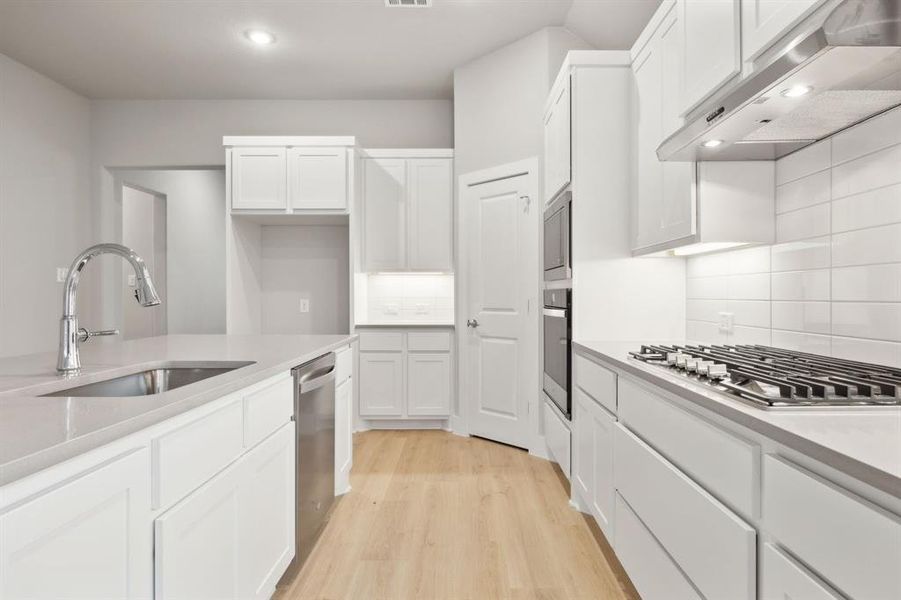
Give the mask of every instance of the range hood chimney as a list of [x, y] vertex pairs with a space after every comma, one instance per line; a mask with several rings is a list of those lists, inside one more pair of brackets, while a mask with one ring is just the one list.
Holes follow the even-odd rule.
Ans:
[[775, 59], [737, 85], [710, 101], [657, 149], [658, 158], [663, 161], [774, 160], [901, 104], [901, 0], [846, 0], [833, 10], [813, 33], [795, 40]]

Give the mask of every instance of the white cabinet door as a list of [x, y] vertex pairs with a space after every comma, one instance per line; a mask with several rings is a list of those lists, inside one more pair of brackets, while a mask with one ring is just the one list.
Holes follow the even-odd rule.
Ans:
[[451, 365], [450, 354], [409, 353], [407, 367], [407, 416], [448, 416], [450, 412]]
[[403, 401], [404, 395], [403, 384], [404, 376], [403, 353], [398, 353], [361, 352], [359, 356], [359, 373], [360, 415], [366, 417], [398, 417], [403, 416]]
[[593, 423], [592, 412], [590, 404], [592, 400], [577, 386], [573, 391], [572, 436], [571, 446], [572, 450], [572, 469], [571, 484], [574, 490], [578, 492], [578, 498], [582, 503], [586, 504], [585, 508], [590, 510], [594, 486], [593, 479], [595, 470], [594, 465], [593, 441], [592, 428]]
[[406, 159], [365, 159], [363, 169], [363, 261], [365, 270], [369, 272], [406, 269], [407, 265], [406, 248]]
[[685, 114], [739, 73], [741, 69], [740, 52], [740, 13], [739, 0], [680, 0], [683, 31], [684, 94], [681, 113]]
[[294, 147], [287, 150], [288, 176], [288, 195], [291, 208], [297, 210], [345, 210], [347, 206], [347, 149], [342, 147]]
[[633, 222], [633, 248], [643, 248], [659, 242], [660, 218], [663, 191], [661, 165], [657, 158], [656, 149], [660, 141], [662, 110], [662, 54], [658, 50], [656, 41], [652, 41], [644, 54], [639, 56], [633, 64], [635, 80], [637, 109], [635, 115], [637, 150], [636, 172], [637, 176], [633, 204], [632, 216]]
[[153, 592], [153, 544], [150, 508], [150, 463], [148, 450], [140, 449], [111, 461], [32, 499], [8, 509], [0, 515], [0, 598], [58, 599], [63, 598], [149, 598]]
[[571, 137], [570, 133], [571, 113], [569, 81], [562, 88], [548, 111], [545, 121], [545, 200], [549, 201], [571, 181]]
[[597, 523], [609, 540], [613, 540], [613, 524], [615, 483], [614, 482], [614, 447], [615, 417], [598, 405], [593, 404], [591, 416], [592, 420], [591, 424], [593, 461], [593, 473], [591, 477], [592, 489], [590, 494], [591, 511]]
[[156, 599], [175, 599], [268, 598], [294, 554], [294, 424], [290, 423], [268, 438], [206, 484], [156, 520], [155, 525]]
[[286, 150], [282, 148], [247, 148], [237, 147], [232, 149], [231, 167], [232, 179], [232, 209], [285, 209], [287, 205], [286, 182]]
[[341, 495], [347, 493], [350, 489], [349, 476], [352, 465], [353, 433], [353, 380], [347, 379], [336, 388], [335, 435], [335, 495]]
[[824, 0], [741, 0], [741, 20], [742, 60], [746, 62], [753, 60], [764, 51], [782, 35], [812, 12]]
[[783, 600], [787, 599], [808, 600], [839, 600], [840, 596], [830, 590], [825, 584], [794, 560], [790, 558], [771, 543], [766, 543], [763, 547], [761, 569], [761, 585], [760, 596], [761, 600]]
[[407, 168], [409, 213], [408, 224], [409, 246], [409, 265], [410, 270], [435, 271], [451, 271], [453, 262], [453, 163], [451, 159], [436, 158], [408, 159]]

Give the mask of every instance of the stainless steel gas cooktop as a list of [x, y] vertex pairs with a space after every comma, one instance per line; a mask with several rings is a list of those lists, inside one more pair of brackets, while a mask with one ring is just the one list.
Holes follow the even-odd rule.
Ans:
[[767, 409], [778, 408], [848, 406], [901, 406], [901, 369], [758, 345], [643, 345], [640, 351], [629, 353], [634, 359], [664, 368], [725, 392], [755, 406]]

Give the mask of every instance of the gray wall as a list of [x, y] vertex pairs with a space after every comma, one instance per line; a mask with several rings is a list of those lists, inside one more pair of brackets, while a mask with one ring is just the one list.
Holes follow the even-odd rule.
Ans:
[[[113, 171], [118, 182], [132, 184], [166, 195], [167, 213], [167, 321], [169, 334], [206, 334], [225, 333], [225, 176], [223, 168], [208, 169], [178, 169], [158, 170], [126, 169]], [[145, 314], [155, 309], [138, 308]]]
[[[47, 78], [0, 54], [0, 357], [56, 350], [63, 284], [56, 282], [55, 268], [69, 265], [76, 254], [91, 242], [90, 202], [90, 102]], [[92, 289], [99, 271], [89, 266], [83, 276], [78, 305], [85, 324], [97, 326], [90, 316]]]

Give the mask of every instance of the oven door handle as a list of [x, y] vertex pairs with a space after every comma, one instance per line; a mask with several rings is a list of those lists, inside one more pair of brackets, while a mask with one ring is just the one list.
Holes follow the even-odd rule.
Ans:
[[543, 308], [543, 315], [545, 316], [561, 318], [567, 318], [568, 314], [568, 309]]

